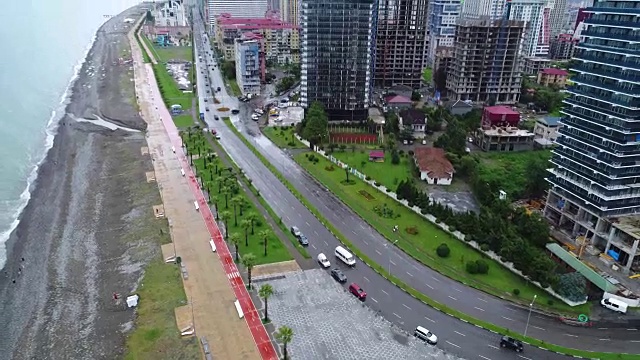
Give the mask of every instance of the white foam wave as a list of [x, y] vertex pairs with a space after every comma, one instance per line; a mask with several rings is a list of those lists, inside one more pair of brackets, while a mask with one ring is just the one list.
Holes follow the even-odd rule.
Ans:
[[4, 267], [7, 257], [5, 244], [11, 234], [18, 226], [20, 222], [20, 216], [31, 198], [32, 187], [37, 177], [39, 168], [46, 159], [49, 151], [53, 146], [59, 123], [65, 112], [66, 107], [70, 101], [73, 87], [79, 76], [80, 71], [87, 59], [87, 57], [97, 38], [95, 33], [90, 42], [84, 51], [82, 56], [73, 69], [73, 74], [65, 90], [61, 96], [60, 101], [56, 110], [52, 110], [51, 115], [45, 129], [45, 135], [43, 151], [37, 160], [29, 156], [28, 162], [31, 170], [26, 180], [26, 187], [20, 195], [17, 205], [12, 215], [13, 220], [7, 229], [0, 232], [0, 270]]

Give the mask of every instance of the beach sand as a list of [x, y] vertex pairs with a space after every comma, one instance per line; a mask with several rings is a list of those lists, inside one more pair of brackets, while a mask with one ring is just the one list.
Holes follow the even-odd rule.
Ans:
[[[137, 8], [133, 8], [109, 20], [98, 32], [97, 39], [74, 85], [71, 99], [52, 148], [40, 169], [31, 200], [22, 215], [20, 224], [7, 243], [8, 261], [0, 276], [0, 359], [114, 359], [123, 357], [126, 331], [133, 326], [134, 313], [115, 303], [111, 296], [115, 292], [125, 296], [135, 291], [141, 280], [146, 262], [159, 255], [160, 230], [167, 223], [154, 218], [152, 206], [161, 203], [156, 183], [147, 183], [145, 173], [153, 170], [151, 159], [140, 151], [146, 144], [143, 132], [114, 131], [85, 122], [76, 122], [73, 118], [91, 118], [95, 115], [131, 129], [144, 130], [146, 126], [136, 110], [131, 65], [118, 65], [117, 61], [129, 47], [126, 37], [129, 27], [124, 27], [124, 17], [138, 18], [143, 13]], [[94, 76], [87, 74], [91, 66], [94, 70]]]

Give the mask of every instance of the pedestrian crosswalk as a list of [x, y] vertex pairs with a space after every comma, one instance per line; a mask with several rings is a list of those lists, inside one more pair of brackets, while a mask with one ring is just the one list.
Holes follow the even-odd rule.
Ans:
[[235, 272], [232, 272], [228, 274], [227, 275], [229, 279], [240, 278], [241, 276], [239, 272], [237, 271], [233, 271]]

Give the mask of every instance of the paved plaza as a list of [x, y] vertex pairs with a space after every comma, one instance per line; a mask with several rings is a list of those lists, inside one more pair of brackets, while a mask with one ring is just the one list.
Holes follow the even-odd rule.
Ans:
[[452, 360], [457, 358], [450, 355], [446, 355], [439, 349], [425, 344], [391, 324], [348, 293], [323, 270], [314, 269], [302, 272], [288, 273], [284, 278], [266, 281], [274, 287], [274, 294], [269, 300], [269, 316], [276, 328], [283, 325], [291, 327], [294, 333], [293, 340], [288, 349], [293, 359], [300, 360], [345, 360], [349, 359], [412, 360], [425, 359]]

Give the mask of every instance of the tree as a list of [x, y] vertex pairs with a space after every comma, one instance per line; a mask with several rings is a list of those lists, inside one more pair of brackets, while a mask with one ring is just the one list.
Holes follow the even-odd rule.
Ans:
[[467, 134], [466, 130], [462, 127], [460, 123], [454, 119], [451, 119], [448, 123], [445, 133], [443, 134], [435, 141], [434, 146], [436, 147], [443, 148], [447, 152], [453, 153], [459, 155], [463, 155], [465, 154]]
[[399, 119], [396, 113], [394, 112], [388, 112], [385, 116], [384, 132], [388, 134], [398, 134], [400, 130], [399, 127]]
[[318, 144], [323, 142], [328, 136], [328, 118], [322, 104], [318, 102], [314, 102], [310, 107], [307, 113], [301, 135], [313, 144]]
[[557, 286], [557, 293], [569, 300], [577, 302], [585, 300], [586, 296], [586, 280], [584, 276], [577, 272], [571, 272], [573, 273], [564, 274], [560, 276]]
[[230, 187], [225, 185], [226, 186], [223, 186], [221, 190], [221, 194], [224, 195], [225, 203], [225, 209], [228, 209], [228, 198], [232, 191]]
[[418, 91], [413, 91], [411, 95], [411, 101], [415, 101], [416, 102], [421, 100], [422, 96]]
[[256, 264], [256, 259], [255, 255], [251, 253], [246, 253], [248, 254], [243, 255], [241, 259], [241, 262], [246, 269], [247, 269], [248, 275], [248, 288], [251, 289], [252, 272], [253, 268]]
[[228, 79], [232, 79], [232, 80], [236, 78], [236, 66], [234, 61], [224, 61], [222, 64], [221, 69], [224, 76]]
[[231, 212], [230, 212], [226, 210], [220, 213], [220, 217], [223, 222], [225, 226], [225, 239], [228, 239], [229, 234], [229, 230], [228, 221], [230, 220], [231, 216]]
[[290, 76], [289, 76], [282, 78], [276, 85], [276, 92], [280, 93], [289, 89], [294, 85], [296, 81], [294, 77]]
[[245, 241], [245, 246], [248, 246], [248, 232], [249, 230], [252, 226], [252, 222], [248, 219], [243, 219], [240, 224], [244, 231]]
[[538, 198], [542, 197], [548, 188], [549, 183], [545, 180], [548, 174], [547, 170], [549, 163], [544, 159], [538, 158], [528, 164], [525, 170], [526, 176], [526, 181], [525, 192], [529, 198]]
[[238, 209], [242, 204], [243, 203], [243, 199], [242, 197], [238, 195], [239, 196], [234, 196], [231, 200], [232, 208], [233, 206], [234, 223], [234, 227], [237, 227], [238, 225], [237, 217]]
[[264, 323], [269, 321], [268, 314], [268, 299], [274, 292], [273, 286], [269, 284], [265, 284], [260, 287], [259, 292], [259, 296], [264, 299], [265, 307]]
[[251, 225], [251, 235], [254, 235], [254, 229], [255, 223], [258, 219], [258, 215], [254, 212], [252, 212], [247, 214], [246, 219], [250, 221]]
[[275, 334], [275, 338], [279, 341], [283, 343], [284, 360], [287, 360], [288, 357], [287, 346], [292, 340], [294, 334], [292, 329], [286, 326], [281, 326], [277, 331]]
[[239, 248], [240, 236], [238, 233], [234, 233], [230, 235], [230, 241], [235, 247], [235, 262], [237, 263], [239, 260]]
[[349, 184], [349, 174], [350, 168], [348, 167], [345, 168], [346, 180], [346, 184]]
[[264, 247], [264, 256], [267, 256], [267, 254], [268, 240], [270, 236], [271, 235], [269, 230], [261, 230], [258, 235], [261, 240], [263, 241]]
[[218, 196], [212, 195], [210, 195], [209, 198], [209, 203], [213, 204], [213, 205], [215, 209], [215, 219], [218, 220], [219, 218], [219, 213], [218, 204], [219, 200]]

